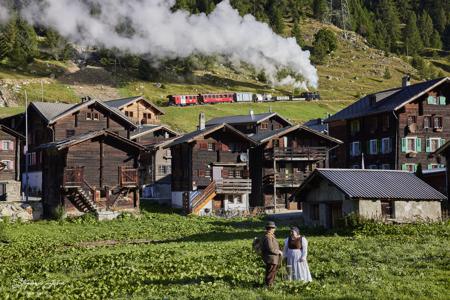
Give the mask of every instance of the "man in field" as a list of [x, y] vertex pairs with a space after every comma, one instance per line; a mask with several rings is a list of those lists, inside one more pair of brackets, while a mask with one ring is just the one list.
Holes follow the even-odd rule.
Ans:
[[275, 235], [276, 226], [274, 222], [271, 221], [266, 224], [266, 232], [264, 238], [262, 242], [262, 251], [263, 259], [266, 265], [265, 282], [265, 286], [271, 287], [275, 279], [282, 253], [279, 247], [279, 245]]

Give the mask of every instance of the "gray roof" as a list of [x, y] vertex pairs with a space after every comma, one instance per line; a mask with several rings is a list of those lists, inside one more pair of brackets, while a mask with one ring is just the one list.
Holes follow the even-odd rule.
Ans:
[[144, 101], [157, 110], [162, 114], [164, 114], [164, 112], [158, 107], [150, 101], [141, 96], [133, 96], [135, 97], [122, 98], [120, 99], [108, 100], [104, 102], [109, 106], [119, 109], [123, 107], [133, 103], [139, 100], [143, 100]]
[[[450, 81], [449, 77], [444, 77], [412, 85], [402, 88], [398, 88], [379, 92], [374, 94], [368, 95], [364, 97], [325, 120], [327, 122], [350, 119], [386, 112], [395, 111], [428, 91], [441, 84]], [[375, 99], [376, 103], [372, 104], [370, 103], [374, 101], [370, 99]]]
[[46, 120], [48, 122], [53, 119], [57, 116], [77, 105], [77, 104], [56, 103], [46, 102], [32, 102], [30, 105], [34, 106], [36, 109]]
[[290, 122], [282, 117], [276, 113], [271, 112], [273, 113], [252, 114], [254, 115], [246, 114], [248, 115], [235, 115], [216, 118], [214, 118], [206, 122], [206, 126], [212, 126], [225, 123], [230, 124], [256, 124], [273, 117], [277, 117], [281, 119], [287, 123], [287, 124], [291, 124]]
[[256, 142], [251, 138], [242, 133], [231, 126], [227, 124], [221, 124], [219, 125], [207, 127], [205, 129], [199, 130], [194, 131], [181, 136], [165, 147], [166, 148], [168, 148], [179, 144], [192, 142], [198, 137], [213, 133], [214, 132], [223, 128], [225, 128], [233, 132], [237, 135], [250, 142], [251, 143], [256, 145]]
[[324, 178], [334, 185], [350, 198], [373, 199], [399, 199], [422, 200], [442, 200], [447, 199], [444, 195], [439, 192], [412, 173], [404, 171], [388, 170], [347, 169], [316, 169], [310, 177], [303, 183], [298, 192], [299, 192], [308, 186], [309, 182], [318, 176]]
[[305, 126], [303, 125], [293, 125], [295, 126], [290, 126], [274, 130], [262, 132], [257, 134], [251, 135], [250, 136], [252, 139], [260, 143], [264, 143], [268, 141], [273, 138], [278, 138], [276, 137], [282, 136], [296, 130], [303, 130], [311, 133], [330, 141], [334, 142], [338, 144], [342, 144], [342, 141]]
[[109, 136], [115, 139], [116, 141], [115, 143], [121, 142], [130, 145], [135, 148], [141, 150], [145, 149], [145, 147], [139, 144], [117, 134], [106, 130], [100, 130], [98, 131], [92, 131], [88, 132], [58, 141], [41, 145], [36, 149], [45, 149], [54, 148], [58, 150], [64, 149], [97, 137], [100, 136]]
[[324, 133], [328, 132], [328, 126], [323, 121], [323, 119], [319, 118], [317, 119], [313, 119], [306, 122], [303, 125], [317, 131]]
[[145, 135], [161, 129], [165, 130], [175, 135], [178, 135], [177, 132], [176, 132], [164, 125], [152, 125], [148, 124], [150, 125], [142, 125], [138, 126], [136, 130], [132, 132], [131, 139], [137, 138], [137, 137]]

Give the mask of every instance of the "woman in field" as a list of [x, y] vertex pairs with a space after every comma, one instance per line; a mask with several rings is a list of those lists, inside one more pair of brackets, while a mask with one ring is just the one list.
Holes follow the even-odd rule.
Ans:
[[283, 256], [286, 258], [288, 269], [288, 273], [291, 267], [292, 273], [292, 280], [299, 280], [307, 282], [313, 281], [312, 280], [307, 261], [307, 251], [308, 243], [305, 237], [300, 236], [299, 228], [295, 227], [291, 227], [290, 235], [285, 241], [283, 252]]

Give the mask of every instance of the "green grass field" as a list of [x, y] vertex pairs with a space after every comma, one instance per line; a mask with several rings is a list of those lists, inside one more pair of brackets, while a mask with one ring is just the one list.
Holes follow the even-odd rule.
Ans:
[[[26, 224], [8, 224], [0, 236], [0, 284], [0, 299], [358, 299], [448, 299], [448, 290], [450, 283], [450, 256], [448, 250], [450, 246], [450, 223], [428, 225], [387, 225], [367, 224], [351, 231], [327, 232], [317, 229], [301, 230], [309, 241], [309, 263], [314, 282], [306, 284], [278, 280], [273, 290], [262, 288], [263, 272], [262, 260], [250, 249], [253, 237], [261, 235], [265, 220], [261, 219], [225, 219], [190, 217], [184, 217], [168, 212], [152, 212], [146, 211], [138, 218], [131, 217], [99, 223], [91, 219], [64, 221], [43, 221]], [[280, 225], [278, 235], [280, 243], [286, 235], [289, 224]]]

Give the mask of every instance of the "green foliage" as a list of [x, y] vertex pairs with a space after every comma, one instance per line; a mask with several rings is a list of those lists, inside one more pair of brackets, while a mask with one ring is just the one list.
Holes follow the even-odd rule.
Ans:
[[419, 31], [417, 27], [417, 20], [416, 16], [414, 12], [411, 12], [408, 19], [406, 26], [403, 33], [403, 39], [405, 51], [406, 55], [413, 55], [419, 52], [423, 47], [423, 46]]
[[62, 221], [65, 217], [65, 209], [63, 205], [59, 205], [54, 209], [53, 213], [53, 217], [55, 220]]
[[312, 9], [314, 18], [315, 18], [321, 21], [324, 21], [328, 13], [328, 4], [326, 0], [313, 0]]
[[329, 54], [337, 49], [337, 40], [335, 34], [331, 31], [327, 29], [321, 29], [316, 33], [314, 37], [313, 48], [313, 58], [316, 63], [323, 63], [325, 56]]
[[384, 26], [384, 29], [386, 33], [384, 37], [386, 49], [392, 52], [396, 52], [398, 49], [397, 43], [400, 39], [400, 32], [401, 34], [400, 25], [400, 21], [397, 9], [392, 0], [381, 0], [377, 8], [377, 13], [378, 17]]
[[258, 81], [263, 82], [261, 83], [266, 83], [268, 80], [264, 71], [260, 71], [257, 76]]
[[29, 63], [36, 57], [38, 53], [37, 42], [37, 36], [33, 28], [29, 25], [23, 19], [19, 18], [12, 18], [6, 28], [4, 32], [3, 31], [4, 39], [8, 39], [7, 45], [1, 48], [1, 55], [8, 58], [13, 64], [17, 66], [21, 66], [25, 65]]
[[300, 31], [300, 26], [299, 22], [295, 22], [297, 23], [294, 23], [291, 34], [292, 37], [296, 39], [298, 45], [303, 48], [305, 46], [305, 42], [302, 36], [301, 29]]
[[442, 49], [443, 45], [440, 34], [438, 34], [440, 33], [436, 30], [435, 29], [430, 39], [430, 47], [436, 49]]
[[[187, 218], [168, 210], [160, 213], [144, 211], [139, 219], [134, 218], [103, 222], [45, 221], [27, 224], [10, 224], [8, 230], [12, 243], [0, 245], [0, 299], [7, 299], [244, 299], [384, 299], [391, 298], [406, 299], [416, 298], [445, 299], [448, 293], [446, 285], [450, 231], [450, 223], [406, 225], [386, 225], [349, 216], [347, 232], [328, 231], [318, 228], [301, 228], [301, 232], [309, 241], [308, 260], [314, 282], [308, 284], [282, 281], [279, 276], [273, 289], [268, 290], [262, 287], [264, 268], [262, 260], [252, 249], [252, 238], [262, 236], [265, 220], [260, 218], [244, 219]], [[277, 223], [278, 229], [276, 233], [281, 243], [287, 235], [290, 223]]]
[[431, 41], [434, 30], [433, 26], [433, 22], [429, 14], [425, 11], [423, 11], [419, 18], [418, 23], [418, 28], [420, 28], [420, 32], [421, 38], [425, 47], [429, 47], [432, 45]]
[[0, 219], [0, 243], [9, 243], [10, 241], [8, 237], [7, 232], [8, 220]]

